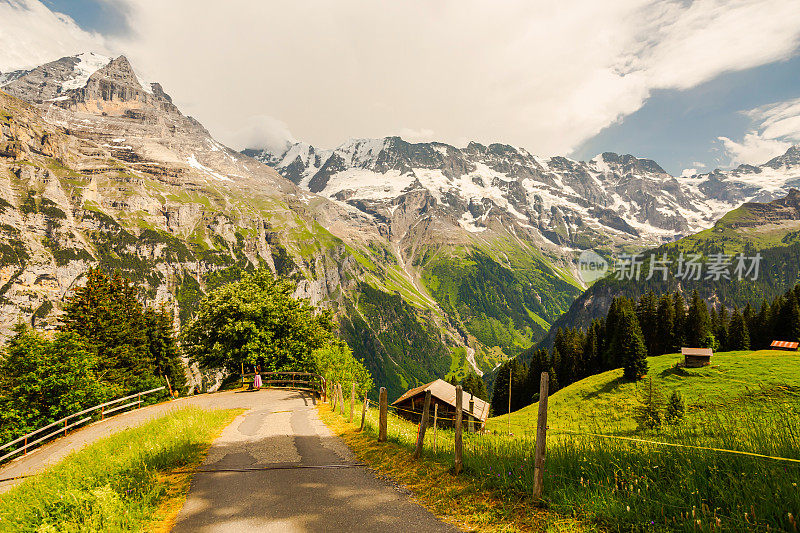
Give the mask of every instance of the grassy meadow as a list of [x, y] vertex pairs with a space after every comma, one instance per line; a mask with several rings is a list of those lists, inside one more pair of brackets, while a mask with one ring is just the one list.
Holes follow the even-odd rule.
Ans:
[[[650, 358], [650, 377], [666, 398], [672, 390], [679, 390], [687, 403], [684, 421], [655, 430], [638, 430], [632, 415], [640, 385], [620, 381], [621, 369], [590, 377], [559, 391], [550, 398], [544, 505], [557, 517], [574, 517], [579, 523], [607, 531], [797, 531], [800, 502], [800, 358], [788, 352], [759, 351], [715, 354], [712, 367], [675, 370], [676, 354]], [[512, 436], [507, 434], [507, 417], [490, 418], [487, 435], [464, 435], [464, 474], [497, 496], [526, 507], [533, 483], [533, 458], [537, 404], [511, 414]], [[426, 435], [425, 456], [442, 465], [452, 465], [453, 432], [438, 430], [434, 449], [432, 431]], [[416, 439], [417, 427], [390, 414], [389, 441], [411, 452]], [[369, 411], [367, 432], [374, 437], [377, 430], [377, 411]], [[720, 448], [795, 460], [787, 461], [707, 449]]]
[[241, 411], [235, 410], [206, 411], [196, 408], [186, 408], [133, 429], [124, 431], [97, 442], [73, 454], [44, 472], [28, 479], [0, 496], [0, 531], [49, 533], [78, 532], [168, 531], [183, 502], [191, 476], [188, 472], [198, 465], [214, 438]]

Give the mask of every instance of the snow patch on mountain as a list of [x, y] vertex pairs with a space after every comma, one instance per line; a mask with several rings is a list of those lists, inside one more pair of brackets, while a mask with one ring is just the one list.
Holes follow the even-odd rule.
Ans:
[[65, 81], [61, 85], [61, 92], [64, 92], [85, 87], [89, 79], [94, 73], [108, 65], [112, 60], [111, 58], [90, 52], [73, 56], [77, 61], [73, 68], [73, 77]]

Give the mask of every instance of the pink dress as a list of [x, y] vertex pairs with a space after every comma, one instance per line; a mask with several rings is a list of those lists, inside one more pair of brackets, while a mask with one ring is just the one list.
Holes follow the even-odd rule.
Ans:
[[260, 375], [261, 374], [256, 373], [254, 377], [253, 386], [256, 389], [260, 389], [262, 385], [262, 379]]

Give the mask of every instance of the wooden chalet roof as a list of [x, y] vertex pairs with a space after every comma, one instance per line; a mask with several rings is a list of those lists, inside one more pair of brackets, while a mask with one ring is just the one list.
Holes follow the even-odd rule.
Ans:
[[684, 347], [681, 350], [683, 356], [707, 357], [711, 357], [713, 354], [713, 350], [710, 348], [689, 348]]
[[[429, 383], [409, 390], [391, 404], [397, 405], [419, 395], [424, 395], [424, 391], [431, 390], [431, 396], [436, 398], [440, 401], [450, 405], [455, 408], [455, 397], [456, 391], [455, 387], [441, 378]], [[476, 396], [472, 396], [474, 403], [474, 407], [472, 416], [481, 421], [485, 421], [489, 413], [490, 404]], [[469, 414], [469, 402], [471, 395], [465, 392], [463, 395], [463, 404], [462, 409], [465, 414]]]
[[780, 348], [791, 349], [796, 350], [800, 344], [800, 343], [796, 342], [783, 341], [773, 340], [770, 346]]

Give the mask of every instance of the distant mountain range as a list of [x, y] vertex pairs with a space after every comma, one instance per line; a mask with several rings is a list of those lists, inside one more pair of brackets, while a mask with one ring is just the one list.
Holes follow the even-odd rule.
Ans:
[[[768, 163], [690, 177], [672, 177], [651, 160], [606, 153], [584, 163], [561, 157], [541, 158], [509, 145], [472, 143], [461, 149], [441, 143], [409, 143], [399, 138], [351, 141], [331, 151], [299, 143], [274, 152], [247, 150], [240, 154], [216, 141], [199, 122], [182, 114], [158, 83], [144, 83], [127, 59], [80, 53], [35, 68], [0, 75], [0, 334], [6, 334], [19, 319], [47, 328], [56, 321], [64, 297], [93, 263], [119, 269], [138, 283], [149, 301], [176, 306], [181, 321], [187, 321], [203, 292], [260, 263], [298, 281], [297, 295], [335, 310], [342, 335], [394, 398], [409, 386], [471, 368], [483, 373], [544, 337], [550, 327], [585, 290], [574, 264], [579, 251], [592, 247], [608, 257], [619, 251], [657, 246], [711, 227], [724, 213], [748, 201], [766, 201], [782, 196], [800, 181], [800, 152], [797, 147]], [[218, 382], [220, 374], [194, 372], [197, 387]]]
[[800, 147], [792, 147], [786, 154], [759, 166], [742, 165], [735, 169], [685, 177], [670, 176], [655, 161], [607, 152], [583, 163], [563, 157], [543, 158], [509, 145], [471, 143], [464, 149], [441, 143], [409, 143], [395, 136], [383, 139], [352, 140], [332, 150], [321, 150], [304, 143], [289, 144], [280, 151], [248, 150], [243, 151], [279, 171], [283, 176], [307, 190], [392, 219], [392, 206], [407, 193], [422, 193], [431, 198], [442, 216], [454, 217], [465, 230], [479, 234], [497, 221], [529, 235], [543, 247], [607, 248], [626, 243], [640, 245], [667, 242], [710, 227], [720, 216], [746, 202], [768, 201], [785, 195], [791, 187], [800, 187]]

